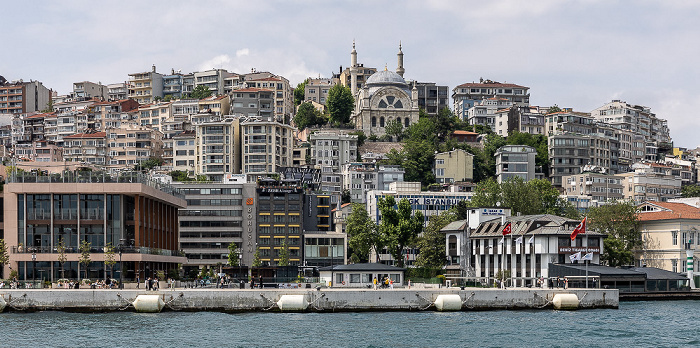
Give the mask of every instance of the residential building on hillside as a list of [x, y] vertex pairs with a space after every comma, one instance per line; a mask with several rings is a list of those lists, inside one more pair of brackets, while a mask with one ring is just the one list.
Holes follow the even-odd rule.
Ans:
[[[471, 125], [489, 126], [493, 131], [497, 131], [496, 119], [499, 114], [498, 111], [507, 111], [513, 106], [512, 102], [508, 99], [494, 97], [475, 102], [475, 105], [470, 108], [466, 111], [464, 121], [467, 121]], [[502, 133], [498, 135], [504, 136]]]
[[96, 132], [92, 133], [81, 133], [65, 136], [62, 143], [64, 160], [68, 161], [103, 166], [107, 164], [107, 136], [106, 132]]
[[114, 172], [129, 169], [152, 158], [162, 158], [163, 152], [163, 147], [162, 134], [160, 131], [133, 123], [124, 124], [119, 128], [112, 128], [107, 130], [107, 137], [108, 157], [107, 168]]
[[293, 91], [287, 79], [283, 77], [269, 73], [255, 73], [253, 74], [246, 74], [242, 83], [243, 88], [256, 88], [273, 91], [271, 95], [274, 100], [273, 107], [273, 112], [278, 122], [289, 123], [294, 112], [294, 102]]
[[21, 80], [8, 82], [3, 79], [0, 85], [0, 114], [23, 114], [41, 111], [46, 109], [51, 101], [52, 95], [51, 91], [38, 81], [25, 82]]
[[436, 83], [430, 82], [416, 82], [414, 85], [418, 93], [418, 107], [423, 109], [428, 114], [435, 117], [439, 112], [441, 110], [445, 108], [449, 108], [449, 86], [436, 85]]
[[197, 157], [195, 153], [197, 149], [196, 143], [196, 132], [193, 130], [188, 130], [172, 136], [172, 142], [173, 146], [171, 151], [172, 155], [170, 162], [172, 163], [172, 169], [175, 171], [181, 171], [187, 173], [188, 176], [193, 177], [196, 171], [196, 167]]
[[273, 96], [274, 92], [268, 89], [252, 88], [246, 88], [233, 91], [232, 95], [230, 115], [253, 116], [272, 117], [274, 114], [274, 106], [275, 102]]
[[119, 83], [107, 84], [108, 96], [108, 100], [112, 101], [128, 99], [129, 95], [126, 83], [123, 82]]
[[342, 171], [342, 185], [343, 189], [349, 189], [352, 202], [357, 203], [366, 203], [367, 192], [374, 190], [389, 190], [389, 184], [396, 182], [403, 182], [405, 170], [399, 166], [389, 165], [380, 165], [373, 163], [359, 162], [343, 164]]
[[194, 72], [194, 80], [195, 88], [201, 85], [207, 87], [211, 91], [213, 96], [219, 96], [225, 94], [224, 85], [225, 79], [235, 74], [233, 74], [224, 69], [211, 69], [204, 71]]
[[181, 249], [185, 252], [188, 262], [183, 267], [187, 275], [192, 267], [198, 271], [203, 267], [212, 267], [218, 263], [227, 264], [229, 251], [228, 247], [230, 243], [235, 243], [238, 249], [240, 259], [239, 265], [252, 266], [253, 256], [255, 252], [257, 217], [256, 206], [253, 201], [256, 197], [256, 187], [254, 183], [233, 184], [221, 182], [211, 183], [176, 183], [172, 185], [185, 195], [187, 207], [179, 210], [180, 237]]
[[542, 176], [542, 173], [537, 173], [536, 162], [536, 158], [537, 152], [535, 148], [524, 145], [506, 145], [497, 149], [495, 154], [496, 160], [496, 170], [497, 182], [500, 184], [514, 177], [519, 177], [525, 182], [538, 178], [537, 175]]
[[621, 129], [628, 130], [643, 135], [646, 142], [653, 142], [657, 144], [664, 143], [671, 143], [671, 139], [670, 134], [666, 120], [658, 118], [649, 107], [638, 105], [632, 105], [620, 100], [612, 100], [611, 102], [593, 110], [591, 114], [595, 119], [614, 126]]
[[[238, 174], [241, 170], [241, 160], [243, 154], [241, 148], [241, 131], [239, 118], [228, 118], [224, 120], [199, 123], [194, 126], [196, 133], [195, 148], [195, 175], [206, 175], [209, 181], [222, 181], [225, 174], [231, 173]], [[185, 154], [176, 152], [173, 157], [174, 163], [183, 163], [181, 161], [190, 161], [191, 157], [188, 144], [187, 155], [183, 158], [178, 154]]]
[[134, 116], [138, 115], [139, 104], [135, 100], [129, 99], [124, 99], [120, 100], [99, 102], [92, 105], [92, 112], [94, 113], [95, 125], [95, 129], [104, 131], [109, 128], [117, 128], [121, 127], [122, 122], [126, 123], [130, 121]]
[[[562, 177], [563, 187], [564, 192], [561, 196], [578, 208], [583, 209], [594, 206], [605, 204], [610, 201], [625, 200], [623, 177], [616, 175], [602, 173], [590, 171], [584, 171], [583, 173], [572, 175]], [[581, 206], [578, 202], [586, 202], [588, 206]], [[584, 195], [588, 200], [580, 200]]]
[[310, 135], [311, 153], [311, 159], [317, 168], [324, 166], [330, 166], [334, 172], [340, 172], [340, 169], [344, 164], [355, 161], [357, 157], [357, 142], [358, 136], [349, 134], [347, 132], [330, 130], [324, 130], [315, 132]]
[[231, 98], [227, 95], [222, 95], [218, 96], [212, 96], [199, 100], [199, 107], [200, 112], [204, 112], [219, 116], [229, 115], [231, 108]]
[[29, 143], [21, 143], [15, 144], [15, 156], [19, 159], [24, 159], [37, 162], [58, 162], [63, 161], [63, 148], [45, 140], [39, 140]]
[[667, 202], [669, 199], [680, 198], [681, 192], [681, 179], [679, 176], [655, 172], [650, 166], [634, 164], [633, 166], [634, 172], [617, 174], [623, 177], [623, 182], [625, 199], [634, 201], [635, 203], [640, 204], [646, 201], [661, 202]]
[[435, 154], [435, 158], [433, 167], [434, 171], [435, 179], [437, 183], [449, 183], [469, 181], [473, 181], [474, 160], [474, 156], [462, 149], [456, 149], [454, 150]]
[[[155, 276], [157, 271], [168, 273], [187, 261], [179, 252], [178, 209], [186, 207], [186, 203], [182, 196], [170, 187], [133, 172], [127, 183], [108, 176], [96, 176], [86, 172], [65, 172], [54, 182], [37, 182], [33, 173], [17, 173], [7, 177], [7, 182], [4, 186], [4, 222], [5, 240], [8, 246], [10, 259], [4, 270], [4, 274], [9, 274], [10, 269], [18, 270], [18, 280], [43, 279], [54, 282], [59, 279], [105, 279], [109, 277], [120, 277], [129, 282]], [[113, 274], [104, 268], [105, 248], [109, 245], [122, 248], [121, 261], [113, 266]], [[84, 241], [89, 243], [91, 263], [88, 268], [80, 263], [80, 243]], [[66, 262], [59, 265], [57, 247], [62, 242], [66, 246]]]
[[107, 100], [109, 97], [109, 91], [108, 87], [99, 83], [95, 83], [88, 81], [84, 81], [82, 82], [77, 82], [73, 83], [73, 92], [71, 93], [71, 97], [76, 100], [82, 100], [96, 98], [100, 100]]
[[305, 96], [304, 100], [316, 102], [325, 105], [327, 100], [329, 91], [335, 84], [332, 78], [309, 78], [307, 83], [305, 87]]
[[242, 142], [241, 173], [246, 174], [249, 181], [253, 182], [260, 176], [266, 176], [269, 174], [279, 173], [283, 167], [291, 166], [292, 162], [293, 136], [293, 127], [287, 124], [280, 123], [269, 118], [256, 117], [256, 118], [241, 119], [241, 124]]
[[182, 73], [174, 71], [172, 68], [170, 75], [163, 75], [163, 97], [165, 98], [169, 97], [175, 99], [181, 98], [183, 94], [184, 76]]
[[496, 111], [495, 116], [494, 127], [497, 134], [505, 137], [515, 132], [537, 135], [545, 135], [545, 115], [540, 112], [540, 107], [527, 106], [529, 107], [511, 107], [507, 109], [503, 109]]
[[163, 123], [173, 115], [173, 102], [157, 102], [150, 104], [140, 106], [138, 110], [138, 121], [141, 126], [147, 126], [152, 128], [152, 129], [160, 131], [162, 122]]
[[480, 83], [467, 83], [456, 86], [452, 91], [452, 97], [454, 105], [454, 112], [457, 117], [464, 120], [468, 119], [467, 112], [479, 102], [484, 99], [495, 98], [503, 98], [518, 106], [529, 106], [529, 87], [512, 84], [480, 79]]
[[156, 72], [156, 68], [154, 64], [151, 71], [134, 73], [129, 74], [129, 78], [127, 82], [128, 97], [135, 100], [141, 104], [149, 104], [154, 102], [156, 97], [163, 98], [163, 75]]

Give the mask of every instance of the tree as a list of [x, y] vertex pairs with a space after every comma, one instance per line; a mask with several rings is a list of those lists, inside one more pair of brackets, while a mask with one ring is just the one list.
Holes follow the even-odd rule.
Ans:
[[445, 265], [445, 235], [440, 230], [450, 223], [459, 219], [455, 208], [430, 217], [429, 222], [424, 231], [421, 237], [418, 238], [416, 245], [419, 250], [419, 254], [416, 260], [416, 264], [421, 267], [440, 268]]
[[308, 77], [307, 79], [303, 81], [304, 82], [298, 84], [294, 90], [294, 100], [295, 106], [297, 106], [304, 102], [305, 96], [305, 88], [309, 81]]
[[626, 201], [617, 201], [597, 207], [590, 208], [588, 212], [589, 227], [605, 234], [608, 234], [604, 242], [604, 252], [602, 259], [610, 265], [624, 265], [633, 263], [633, 251], [639, 248], [642, 244], [640, 225], [639, 219], [637, 215], [638, 210], [634, 203]]
[[351, 194], [349, 189], [343, 189], [341, 193], [341, 204], [351, 203]]
[[239, 251], [237, 246], [235, 242], [231, 242], [228, 246], [229, 253], [228, 254], [228, 258], [227, 265], [232, 266], [239, 266]]
[[252, 267], [260, 267], [262, 264], [260, 257], [260, 251], [259, 247], [256, 247], [256, 250], [254, 254], [252, 265]]
[[57, 249], [58, 257], [57, 261], [59, 262], [61, 269], [61, 278], [65, 278], [64, 269], [64, 265], [67, 260], [66, 251], [66, 247], [65, 242], [63, 237], [61, 237], [57, 245]]
[[353, 203], [351, 212], [347, 219], [346, 232], [349, 238], [348, 242], [350, 250], [349, 255], [360, 262], [365, 262], [369, 261], [369, 256], [372, 250], [378, 250], [381, 245], [381, 243], [376, 232], [376, 226], [371, 220], [364, 205], [357, 203]]
[[435, 182], [435, 177], [433, 171], [433, 166], [435, 155], [434, 145], [428, 141], [419, 141], [409, 140], [404, 143], [404, 148], [400, 151], [393, 149], [386, 155], [388, 164], [399, 165], [403, 167], [405, 171], [404, 177], [404, 181], [419, 181], [425, 186]]
[[137, 163], [134, 167], [135, 172], [136, 171], [148, 171], [156, 167], [161, 166], [162, 166], [164, 162], [162, 158], [154, 157], [150, 157], [148, 160]]
[[197, 85], [193, 90], [191, 94], [190, 95], [191, 98], [196, 99], [200, 99], [200, 100], [211, 96], [213, 94], [212, 93], [208, 87], [203, 85]]
[[278, 266], [289, 266], [289, 249], [285, 239], [282, 243], [281, 249], [279, 249], [278, 256]]
[[91, 262], [90, 251], [91, 247], [91, 243], [87, 242], [88, 241], [83, 240], [80, 245], [79, 248], [81, 255], [79, 258], [79, 263], [82, 264], [85, 268], [85, 277], [87, 280], [88, 276], [88, 269], [89, 265]]
[[0, 269], [4, 268], [4, 264], [5, 265], [9, 263], [9, 256], [6, 243], [5, 243], [4, 239], [0, 239]]
[[110, 279], [114, 277], [112, 271], [113, 267], [116, 263], [115, 256], [115, 250], [111, 242], [110, 241], [105, 248], [104, 257], [104, 261], [105, 267], [109, 269], [110, 277]]
[[385, 129], [387, 135], [391, 137], [396, 137], [396, 141], [400, 141], [402, 137], [403, 129], [403, 125], [401, 121], [397, 118], [387, 123]]
[[326, 106], [330, 116], [330, 122], [337, 125], [341, 125], [349, 122], [352, 111], [354, 108], [354, 98], [349, 88], [345, 87], [340, 84], [337, 84], [329, 90]]
[[187, 172], [177, 170], [179, 171], [173, 171], [169, 172], [169, 174], [172, 178], [173, 181], [179, 182], [183, 182], [194, 181], [194, 179], [190, 178], [187, 173]]
[[351, 135], [357, 135], [358, 137], [357, 142], [357, 146], [358, 148], [362, 146], [365, 142], [367, 138], [367, 137], [363, 131], [359, 130], [356, 131], [348, 133]]
[[323, 118], [320, 112], [309, 102], [303, 102], [299, 107], [296, 114], [293, 119], [295, 124], [299, 130], [303, 130], [307, 127], [313, 126], [320, 123], [323, 123]]
[[423, 226], [423, 214], [419, 211], [413, 212], [408, 199], [401, 199], [397, 204], [393, 196], [379, 199], [378, 206], [381, 216], [381, 222], [378, 228], [382, 241], [389, 251], [399, 267], [404, 267], [403, 251], [405, 247], [411, 244], [418, 235], [422, 232]]
[[472, 207], [494, 207], [501, 204], [499, 203], [502, 201], [501, 194], [500, 185], [492, 178], [488, 178], [488, 179], [481, 181], [476, 185], [475, 192], [469, 204]]
[[683, 198], [698, 197], [700, 197], [700, 185], [694, 184], [692, 185], [687, 185], [682, 187], [681, 192]]
[[556, 112], [560, 112], [563, 110], [556, 104], [547, 109], [547, 114], [555, 113]]

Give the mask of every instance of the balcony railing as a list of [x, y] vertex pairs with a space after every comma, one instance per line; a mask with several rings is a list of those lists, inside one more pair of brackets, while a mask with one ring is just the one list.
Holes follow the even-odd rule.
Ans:
[[[169, 256], [184, 256], [183, 252], [179, 250], [170, 250], [157, 248], [141, 247], [125, 247], [121, 250], [123, 254], [143, 254]], [[38, 247], [31, 246], [27, 247], [19, 246], [13, 246], [10, 251], [14, 254], [25, 254], [29, 253], [46, 254], [57, 254], [58, 252], [57, 247], [42, 246]], [[72, 254], [81, 253], [78, 247], [65, 247], [65, 254]], [[90, 253], [105, 253], [104, 247], [90, 247]], [[113, 252], [118, 253], [119, 249], [115, 247]]]

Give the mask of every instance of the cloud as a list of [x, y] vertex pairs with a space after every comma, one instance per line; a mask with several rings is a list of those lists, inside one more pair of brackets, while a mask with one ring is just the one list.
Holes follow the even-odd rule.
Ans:
[[249, 55], [250, 51], [248, 48], [244, 48], [236, 51], [236, 57], [246, 56]]

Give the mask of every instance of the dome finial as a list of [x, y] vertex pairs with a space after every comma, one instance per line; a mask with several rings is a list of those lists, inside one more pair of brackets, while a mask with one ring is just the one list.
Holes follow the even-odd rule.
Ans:
[[355, 39], [353, 39], [353, 49], [355, 49]]
[[385, 71], [387, 71], [387, 63], [385, 63]]
[[401, 52], [402, 48], [402, 44], [400, 39], [399, 49]]

